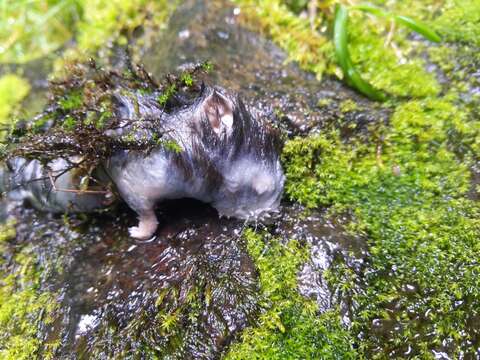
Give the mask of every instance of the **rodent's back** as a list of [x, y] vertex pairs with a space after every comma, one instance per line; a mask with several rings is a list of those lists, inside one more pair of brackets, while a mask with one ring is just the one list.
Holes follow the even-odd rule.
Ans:
[[137, 211], [154, 206], [154, 202], [163, 199], [183, 197], [191, 197], [212, 203], [222, 214], [243, 217], [255, 216], [264, 210], [271, 210], [277, 207], [283, 187], [284, 176], [279, 161], [279, 139], [277, 134], [265, 124], [254, 118], [238, 97], [218, 88], [206, 88], [195, 103], [171, 114], [162, 114], [161, 124], [164, 135], [163, 140], [175, 142], [181, 151], [175, 152], [161, 146], [147, 155], [129, 152], [124, 152], [113, 157], [110, 164], [112, 176], [123, 198]]

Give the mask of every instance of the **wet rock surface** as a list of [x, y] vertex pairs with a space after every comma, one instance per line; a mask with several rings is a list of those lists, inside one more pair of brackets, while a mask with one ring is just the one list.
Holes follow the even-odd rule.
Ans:
[[[139, 242], [129, 238], [127, 228], [135, 223], [135, 214], [123, 206], [106, 214], [68, 218], [39, 213], [30, 209], [17, 208], [13, 213], [17, 221], [17, 238], [8, 245], [12, 253], [27, 245], [32, 246], [43, 269], [42, 288], [57, 293], [59, 306], [52, 326], [41, 331], [46, 341], [57, 339], [60, 343], [57, 353], [60, 358], [78, 358], [147, 357], [154, 354], [176, 358], [218, 358], [239, 332], [248, 325], [254, 323], [259, 311], [255, 266], [247, 255], [242, 239], [242, 232], [247, 225], [234, 219], [219, 219], [214, 209], [197, 202], [184, 200], [162, 204], [159, 208], [160, 227], [153, 241]], [[167, 30], [149, 48], [136, 48], [135, 54], [156, 78], [189, 63], [208, 60], [215, 64], [214, 83], [239, 92], [252, 109], [261, 115], [274, 118], [287, 135], [312, 133], [332, 124], [340, 125], [347, 137], [350, 132], [367, 132], [370, 125], [385, 122], [388, 112], [360, 98], [337, 81], [325, 78], [320, 84], [312, 75], [301, 71], [293, 64], [285, 64], [285, 54], [264, 38], [241, 27], [234, 7], [221, 1], [188, 1], [174, 15]], [[267, 223], [253, 224], [258, 228], [265, 229], [284, 241], [296, 239], [311, 246], [311, 261], [304, 266], [299, 275], [301, 294], [316, 299], [322, 312], [341, 302], [347, 325], [350, 305], [329, 288], [322, 274], [339, 256], [355, 268], [361, 268], [366, 251], [364, 240], [349, 235], [343, 226], [348, 219], [331, 219], [321, 212], [307, 213], [299, 206], [284, 201], [282, 212]], [[353, 99], [361, 106], [353, 111], [342, 111], [342, 101]]]
[[[60, 357], [73, 358], [81, 357], [108, 358], [115, 356], [145, 356], [158, 353], [178, 358], [214, 358], [231, 339], [233, 335], [252, 321], [257, 311], [256, 296], [255, 267], [243, 249], [240, 238], [244, 224], [233, 220], [219, 219], [214, 210], [200, 203], [187, 200], [164, 204], [161, 219], [164, 224], [153, 241], [139, 242], [126, 237], [127, 227], [134, 221], [134, 214], [126, 209], [119, 209], [118, 216], [103, 215], [96, 218], [82, 219], [72, 217], [67, 220], [39, 214], [32, 209], [17, 210], [17, 238], [9, 245], [12, 253], [27, 245], [33, 246], [43, 269], [43, 287], [59, 294], [60, 307], [53, 326], [45, 331], [45, 339], [61, 339], [59, 351]], [[165, 325], [169, 318], [171, 327]], [[29, 229], [33, 225], [36, 231]]]
[[[235, 220], [219, 219], [215, 210], [201, 203], [189, 200], [183, 200], [163, 204], [160, 216], [162, 226], [153, 240], [145, 242], [133, 240], [125, 236], [128, 226], [134, 222], [134, 213], [123, 207], [115, 213], [84, 219], [75, 217], [63, 218], [42, 214], [32, 209], [16, 209], [15, 214], [18, 223], [16, 239], [8, 245], [12, 255], [26, 246], [32, 246], [42, 269], [42, 288], [57, 294], [58, 307], [53, 325], [42, 330], [42, 337], [47, 341], [61, 341], [56, 355], [62, 358], [75, 358], [150, 357], [154, 354], [176, 358], [217, 358], [238, 333], [249, 324], [254, 324], [259, 311], [256, 269], [245, 250], [242, 234], [246, 224]], [[336, 257], [349, 257], [350, 251], [362, 255], [363, 243], [346, 235], [340, 224], [324, 219], [321, 213], [298, 217], [304, 211], [296, 206], [286, 205], [282, 214], [270, 224], [257, 224], [257, 229], [267, 229], [282, 240], [295, 239], [312, 246], [311, 262], [307, 263], [299, 274], [299, 291], [305, 296], [316, 300], [322, 312], [341, 302], [345, 324], [349, 323], [349, 304], [340, 301], [322, 278], [322, 272], [330, 266]]]
[[[173, 16], [165, 33], [147, 49], [138, 49], [135, 58], [142, 61], [149, 72], [160, 79], [164, 74], [192, 63], [203, 61], [211, 61], [215, 67], [212, 81], [224, 87], [238, 92], [254, 110], [265, 116], [276, 114], [281, 126], [291, 134], [305, 134], [339, 122], [346, 135], [354, 128], [356, 133], [362, 130], [366, 130], [369, 125], [386, 121], [388, 112], [377, 105], [360, 96], [337, 80], [325, 78], [320, 82], [312, 74], [302, 71], [293, 63], [286, 64], [287, 58], [285, 53], [265, 38], [242, 27], [239, 15], [239, 9], [224, 1], [187, 1]], [[342, 107], [342, 103], [347, 100], [354, 100], [360, 106], [354, 111], [345, 111]]]

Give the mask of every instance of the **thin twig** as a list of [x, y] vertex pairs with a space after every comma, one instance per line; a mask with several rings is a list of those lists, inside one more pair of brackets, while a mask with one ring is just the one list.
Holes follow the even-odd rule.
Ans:
[[48, 176], [53, 190], [57, 192], [63, 192], [81, 194], [106, 194], [110, 193], [108, 191], [92, 190], [87, 190], [67, 189], [58, 189], [55, 184], [55, 180], [53, 178], [51, 171], [48, 171]]

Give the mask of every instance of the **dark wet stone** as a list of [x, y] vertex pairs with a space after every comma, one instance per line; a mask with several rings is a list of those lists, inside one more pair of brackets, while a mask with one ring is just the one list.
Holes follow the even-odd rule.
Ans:
[[[84, 220], [71, 217], [67, 225], [62, 218], [38, 213], [32, 209], [16, 210], [18, 238], [10, 246], [18, 249], [27, 244], [34, 247], [40, 265], [43, 269], [43, 288], [59, 292], [60, 311], [53, 327], [45, 330], [49, 339], [62, 339], [58, 356], [75, 358], [79, 357], [110, 358], [117, 356], [169, 355], [173, 358], [214, 358], [230, 343], [236, 333], [252, 321], [258, 312], [256, 301], [257, 289], [254, 266], [244, 250], [240, 237], [244, 224], [235, 220], [219, 219], [215, 210], [201, 203], [186, 200], [164, 204], [160, 222], [164, 224], [154, 240], [145, 242], [134, 241], [126, 236], [128, 226], [134, 222], [134, 214], [127, 209], [119, 209], [116, 215], [104, 215]], [[173, 329], [164, 329], [161, 315], [179, 314]]]

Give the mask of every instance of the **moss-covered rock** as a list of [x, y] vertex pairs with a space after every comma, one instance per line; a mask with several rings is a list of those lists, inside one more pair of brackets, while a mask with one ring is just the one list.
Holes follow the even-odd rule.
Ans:
[[[280, 110], [282, 126], [293, 117], [290, 108], [301, 109], [297, 114], [303, 129], [288, 134], [311, 134], [289, 140], [282, 156], [287, 175], [286, 192], [290, 199], [316, 209], [326, 209], [327, 214], [349, 214], [349, 232], [368, 241], [360, 266], [354, 266], [340, 257], [321, 276], [350, 305], [350, 326], [343, 325], [337, 307], [322, 313], [316, 303], [299, 295], [297, 276], [302, 264], [309, 261], [309, 248], [294, 240], [285, 243], [274, 236], [247, 230], [245, 240], [251, 264], [236, 236], [242, 227], [207, 216], [179, 225], [177, 219], [185, 219], [183, 211], [165, 218], [161, 243], [133, 244], [121, 236], [133, 215], [123, 211], [82, 224], [82, 231], [57, 219], [20, 217], [26, 223], [36, 223], [37, 233], [27, 237], [30, 247], [21, 242], [0, 250], [5, 262], [1, 263], [0, 335], [1, 355], [17, 358], [51, 355], [59, 337], [66, 339], [54, 356], [88, 353], [98, 357], [217, 357], [223, 352], [227, 358], [379, 358], [408, 357], [431, 358], [441, 351], [452, 357], [474, 357], [479, 346], [480, 294], [478, 255], [479, 216], [478, 191], [473, 183], [480, 142], [478, 103], [478, 18], [480, 4], [475, 1], [373, 1], [391, 11], [423, 19], [447, 40], [438, 46], [423, 42], [404, 28], [392, 29], [387, 21], [351, 11], [350, 26], [350, 48], [355, 64], [369, 82], [395, 96], [386, 105], [375, 106], [345, 90], [340, 83], [325, 76], [320, 96], [303, 76], [305, 87], [296, 87], [298, 73], [288, 68], [285, 82], [280, 85], [278, 65], [263, 70], [258, 64], [274, 58], [263, 55], [274, 48], [265, 46], [261, 57], [248, 57], [257, 47], [228, 47], [231, 42], [256, 44], [256, 37], [239, 36], [223, 21], [217, 26], [212, 22], [226, 17], [215, 12], [192, 28], [185, 19], [196, 14], [201, 6], [180, 15], [179, 25], [162, 40], [164, 52], [181, 50], [184, 62], [193, 47], [208, 55], [212, 45], [226, 58], [224, 79], [231, 85], [243, 80], [238, 87], [248, 93], [270, 94]], [[304, 2], [238, 1], [244, 21], [254, 29], [260, 29], [286, 50], [290, 59], [318, 75], [341, 75], [335, 63], [327, 25], [332, 15], [332, 1], [317, 9], [318, 17], [310, 21]], [[131, 2], [84, 1], [86, 14], [99, 13], [83, 19], [84, 25], [78, 25], [80, 48], [94, 53], [101, 44], [112, 39], [123, 45], [147, 17], [139, 8], [159, 9], [142, 0]], [[66, 292], [59, 311], [65, 322], [50, 331], [37, 331], [38, 327], [50, 325], [56, 309], [49, 304], [57, 295], [48, 288], [54, 283]], [[46, 253], [63, 259], [56, 271], [64, 275], [44, 284], [39, 276], [50, 262]], [[65, 96], [64, 110], [76, 109], [79, 100], [75, 96]], [[163, 53], [151, 62], [174, 61]], [[376, 115], [378, 109], [390, 115], [388, 122]], [[201, 46], [191, 47], [187, 37], [197, 39]], [[176, 38], [185, 48], [170, 47]], [[13, 233], [4, 232], [7, 244]], [[246, 49], [237, 58], [231, 53]], [[345, 137], [344, 122], [351, 128]], [[23, 235], [32, 229], [23, 227]]]
[[49, 342], [42, 338], [40, 329], [51, 325], [53, 321], [53, 314], [58, 307], [55, 294], [40, 289], [41, 271], [38, 267], [37, 261], [32, 250], [28, 245], [12, 253], [7, 243], [15, 237], [15, 229], [12, 223], [1, 226], [0, 231], [0, 333], [0, 358], [5, 359], [31, 359], [35, 357], [52, 358], [54, 351], [58, 345], [56, 341]]
[[258, 268], [261, 296], [261, 305], [263, 310], [255, 325], [243, 331], [240, 342], [233, 344], [225, 358], [232, 359], [354, 359], [356, 353], [352, 345], [352, 340], [348, 332], [341, 323], [339, 312], [335, 310], [329, 310], [319, 315], [316, 302], [307, 299], [301, 296], [298, 291], [297, 276], [301, 266], [308, 260], [308, 250], [292, 239], [285, 245], [278, 240], [269, 236], [258, 234], [251, 230], [246, 230], [245, 235], [248, 251]]
[[[435, 47], [420, 41], [405, 29], [391, 28], [389, 22], [352, 11], [350, 21], [350, 48], [354, 63], [369, 82], [395, 96], [386, 106], [392, 114], [388, 122], [369, 125], [369, 137], [354, 135], [343, 139], [338, 127], [325, 128], [323, 133], [293, 139], [287, 142], [283, 155], [287, 178], [286, 191], [290, 198], [312, 208], [326, 207], [330, 213], [353, 213], [349, 229], [353, 234], [365, 236], [368, 243], [368, 256], [363, 268], [353, 268], [341, 260], [323, 274], [344, 298], [352, 299], [352, 325], [349, 331], [352, 339], [357, 339], [358, 355], [368, 358], [414, 357], [431, 358], [442, 352], [452, 357], [466, 356], [476, 357], [480, 336], [476, 324], [479, 320], [480, 293], [477, 278], [480, 270], [475, 255], [479, 249], [479, 207], [472, 177], [478, 161], [479, 124], [476, 68], [478, 63], [478, 18], [480, 3], [472, 1], [417, 2], [413, 1], [390, 2], [374, 1], [391, 11], [422, 19], [443, 36], [445, 42]], [[345, 117], [359, 110], [354, 101], [345, 101], [338, 106]], [[334, 65], [326, 45], [324, 59]], [[325, 65], [326, 70], [336, 73], [335, 66]]]
[[448, 351], [455, 355], [477, 337], [475, 328], [469, 325], [476, 314], [474, 310], [480, 303], [476, 274], [480, 270], [474, 260], [479, 244], [476, 240], [479, 231], [478, 204], [465, 198], [470, 185], [470, 173], [467, 164], [462, 164], [448, 148], [447, 134], [454, 131], [455, 114], [441, 107], [449, 105], [436, 103], [433, 108], [414, 102], [400, 107], [393, 117], [391, 133], [387, 133], [380, 153], [374, 143], [367, 146], [342, 144], [335, 133], [319, 137], [295, 140], [287, 144], [285, 155], [287, 171], [287, 191], [291, 197], [310, 206], [333, 205], [332, 211], [354, 210], [356, 219], [351, 231], [364, 233], [368, 238], [370, 255], [365, 273], [349, 272], [341, 264], [329, 274], [330, 285], [341, 289], [345, 296], [352, 296], [356, 307], [352, 331], [363, 340], [358, 344], [368, 357], [376, 353], [380, 357], [394, 354], [398, 356], [409, 347], [413, 353], [427, 355], [432, 349], [439, 351], [446, 342]]

